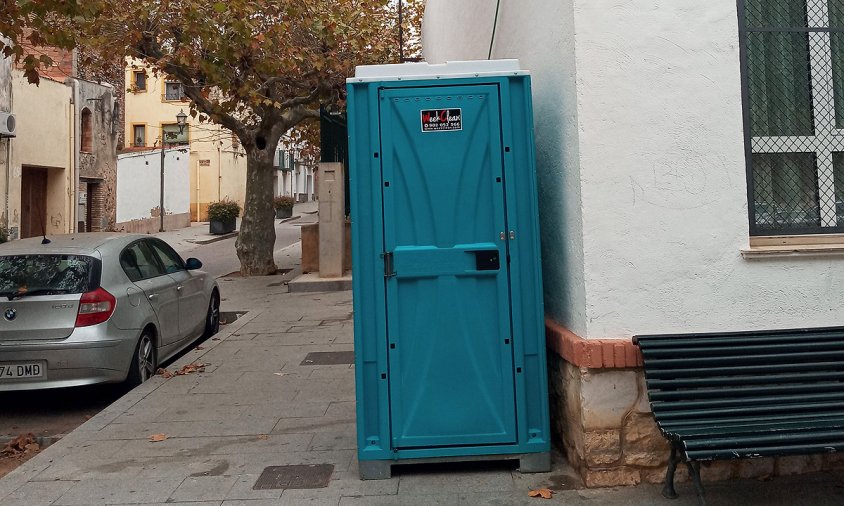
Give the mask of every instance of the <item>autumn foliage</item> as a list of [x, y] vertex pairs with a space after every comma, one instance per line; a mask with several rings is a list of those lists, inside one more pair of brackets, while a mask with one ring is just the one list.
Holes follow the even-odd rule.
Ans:
[[[68, 49], [84, 48], [84, 65], [112, 65], [130, 58], [142, 61], [150, 70], [181, 82], [193, 117], [217, 123], [231, 130], [239, 139], [247, 154], [246, 200], [242, 224], [236, 245], [243, 275], [267, 274], [275, 271], [272, 255], [274, 239], [272, 188], [272, 155], [281, 136], [319, 116], [319, 105], [344, 103], [344, 82], [357, 65], [399, 62], [398, 2], [387, 0], [281, 0], [208, 2], [203, 0], [126, 0], [120, 3], [103, 0], [51, 0], [25, 1], [3, 0], [0, 12], [0, 30], [10, 41], [0, 44], [3, 55], [16, 59], [32, 82], [38, 82], [38, 70], [51, 63], [46, 55], [38, 54], [37, 47], [47, 45]], [[403, 0], [404, 56], [418, 57], [423, 0]]]

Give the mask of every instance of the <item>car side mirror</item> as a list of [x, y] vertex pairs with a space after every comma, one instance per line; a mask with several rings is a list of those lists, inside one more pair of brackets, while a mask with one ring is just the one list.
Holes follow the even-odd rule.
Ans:
[[199, 259], [195, 258], [188, 258], [185, 265], [187, 270], [194, 270], [199, 269], [201, 268], [203, 264], [202, 263]]

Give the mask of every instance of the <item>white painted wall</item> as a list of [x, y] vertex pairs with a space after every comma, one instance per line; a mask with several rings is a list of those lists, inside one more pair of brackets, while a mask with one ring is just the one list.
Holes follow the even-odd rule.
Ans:
[[[636, 333], [763, 329], [812, 326], [840, 325], [844, 312], [839, 295], [844, 292], [844, 257], [791, 257], [748, 260], [739, 253], [749, 242], [741, 108], [737, 13], [735, 0], [632, 0], [622, 3], [609, 0], [582, 0], [521, 2], [502, 0], [493, 57], [518, 57], [533, 74], [538, 167], [540, 174], [545, 292], [549, 314], [580, 335], [591, 338], [626, 338]], [[483, 11], [494, 8], [494, 2], [429, 0], [422, 40], [429, 62], [477, 55], [478, 41], [490, 28]]]
[[309, 201], [314, 199], [314, 172], [311, 167], [304, 164], [297, 163], [293, 171], [293, 181], [292, 185], [295, 193], [299, 199], [303, 198]]
[[[502, 0], [492, 53], [492, 58], [519, 58], [523, 68], [531, 71], [534, 108], [534, 118], [543, 264], [543, 276], [545, 307], [547, 314], [580, 335], [586, 334], [584, 265], [582, 236], [575, 73], [574, 24], [571, 1], [543, 0], [525, 4], [513, 1]], [[442, 63], [448, 60], [486, 59], [489, 50], [496, 4], [487, 0], [427, 0], [423, 27], [423, 50], [428, 63]]]
[[[160, 150], [135, 152], [118, 155], [117, 184], [117, 223], [150, 218], [157, 213], [160, 201]], [[165, 206], [166, 214], [181, 214], [190, 212], [189, 162], [190, 158], [187, 147], [167, 149], [165, 153]]]

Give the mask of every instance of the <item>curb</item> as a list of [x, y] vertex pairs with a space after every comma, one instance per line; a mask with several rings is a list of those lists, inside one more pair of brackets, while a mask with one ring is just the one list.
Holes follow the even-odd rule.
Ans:
[[[35, 442], [39, 445], [42, 450], [57, 442], [62, 439], [66, 435], [55, 435], [51, 436], [34, 436]], [[14, 440], [17, 436], [0, 436], [0, 445], [5, 445]]]
[[207, 239], [190, 239], [186, 241], [196, 244], [203, 245], [212, 243], [228, 239], [232, 237], [236, 237], [240, 231], [236, 231], [230, 233], [224, 234], [214, 237]]
[[[217, 346], [236, 333], [245, 325], [264, 312], [264, 310], [252, 310], [250, 309], [242, 316], [229, 324], [226, 324], [224, 329], [202, 343], [203, 350], [198, 350], [194, 347], [170, 365], [174, 370], [186, 365], [194, 363], [204, 356]], [[168, 381], [169, 379], [162, 378], [163, 381]], [[150, 379], [160, 376], [157, 375]], [[217, 338], [216, 342], [213, 338]]]
[[337, 278], [317, 278], [305, 274], [301, 274], [288, 282], [288, 293], [330, 292], [347, 291], [352, 290], [352, 277], [348, 276]]

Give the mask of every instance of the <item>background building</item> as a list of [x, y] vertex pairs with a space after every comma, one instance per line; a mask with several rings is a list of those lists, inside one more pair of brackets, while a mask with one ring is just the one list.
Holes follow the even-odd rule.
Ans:
[[59, 234], [73, 232], [75, 224], [75, 183], [74, 162], [75, 144], [74, 105], [72, 101], [72, 89], [62, 83], [44, 78], [37, 87], [28, 83], [22, 72], [12, 68], [10, 83], [11, 111], [16, 117], [16, 132], [14, 137], [6, 141], [8, 164], [0, 182], [6, 205], [5, 211], [10, 238], [25, 238], [45, 234]]
[[0, 189], [3, 195], [2, 225], [10, 239], [78, 231], [98, 231], [111, 229], [115, 222], [116, 168], [116, 148], [120, 129], [118, 116], [119, 108], [112, 87], [76, 78], [75, 53], [51, 48], [39, 48], [38, 52], [53, 58], [54, 64], [43, 71], [39, 85], [30, 84], [20, 70], [16, 69], [8, 59], [0, 59], [0, 111], [14, 113], [16, 126], [15, 132], [0, 140]]
[[65, 83], [72, 88], [74, 109], [74, 124], [79, 126], [74, 140], [75, 148], [75, 157], [74, 164], [77, 168], [75, 184], [77, 192], [76, 230], [80, 232], [94, 232], [114, 229], [116, 218], [117, 172], [117, 159], [116, 155], [119, 134], [123, 127], [120, 121], [120, 108], [111, 86], [78, 79], [70, 79]]
[[237, 138], [229, 131], [214, 123], [202, 123], [190, 116], [182, 133], [178, 134], [176, 116], [181, 111], [189, 113], [189, 99], [185, 97], [180, 83], [169, 80], [163, 75], [156, 75], [144, 66], [130, 62], [125, 69], [126, 96], [125, 125], [126, 148], [130, 150], [141, 150], [160, 145], [163, 132], [167, 144], [182, 144], [190, 147], [189, 168], [190, 207], [191, 221], [207, 221], [207, 206], [212, 202], [228, 199], [244, 204], [246, 178], [246, 156]]

